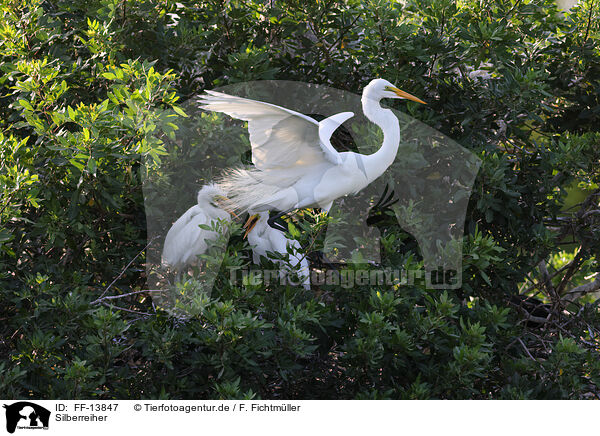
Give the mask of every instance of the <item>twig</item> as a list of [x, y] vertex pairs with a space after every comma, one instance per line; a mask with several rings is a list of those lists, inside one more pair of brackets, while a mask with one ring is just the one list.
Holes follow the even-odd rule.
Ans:
[[517, 340], [522, 346], [526, 353], [531, 359], [537, 363], [539, 363], [533, 356], [529, 350], [521, 339], [522, 338], [517, 338]]
[[[533, 282], [528, 276], [525, 276], [525, 278], [532, 282], [532, 286], [531, 286], [524, 291], [519, 293], [522, 294], [520, 295], [526, 294], [534, 289], [539, 288], [539, 286], [544, 284], [543, 282], [537, 283]], [[550, 279], [552, 279], [570, 266], [574, 262], [572, 261], [567, 264], [564, 265], [550, 275]]]
[[2, 209], [0, 209], [0, 223], [1, 221], [1, 216], [5, 209], [10, 203], [11, 202], [13, 197], [15, 196], [18, 191], [18, 189], [15, 189], [9, 196], [7, 201], [6, 204], [3, 205]]
[[[598, 275], [594, 281], [576, 287], [569, 291], [564, 294], [567, 295], [580, 294], [582, 295], [572, 297], [573, 300], [594, 291], [600, 289], [600, 275]], [[571, 300], [570, 298], [566, 300]]]
[[116, 281], [120, 279], [120, 278], [134, 261], [147, 249], [154, 240], [158, 238], [158, 236], [156, 236], [150, 240], [146, 245], [125, 267], [120, 273], [108, 286], [101, 295], [96, 301], [97, 301], [103, 298]]
[[102, 304], [112, 309], [116, 309], [140, 315], [152, 316], [154, 315], [150, 313], [137, 311], [121, 307], [122, 306], [117, 306], [110, 304], [106, 302], [103, 302]]
[[543, 260], [539, 262], [538, 267], [540, 271], [540, 274], [542, 278], [542, 282], [543, 284], [546, 288], [548, 290], [549, 296], [554, 297], [558, 296], [557, 295], [556, 291], [553, 285], [548, 271], [544, 260]]
[[581, 47], [582, 49], [583, 47], [583, 46], [587, 40], [589, 35], [589, 32], [591, 24], [592, 15], [594, 6], [594, 1], [590, 2], [590, 7], [587, 25], [585, 35], [582, 42]]
[[582, 216], [582, 218], [586, 218], [587, 217], [590, 215], [596, 214], [600, 214], [600, 210], [592, 210], [585, 212]]
[[584, 344], [590, 347], [596, 348], [597, 344], [592, 343], [583, 339], [582, 337], [573, 335], [572, 333], [565, 329], [561, 326], [557, 324], [556, 327], [559, 329], [564, 333], [574, 339], [576, 339], [580, 341]]
[[[525, 319], [520, 322], [526, 321], [525, 322], [529, 321], [534, 322], [540, 324], [544, 324], [549, 322], [552, 313], [550, 312], [546, 318], [538, 316], [533, 315], [526, 309], [522, 305], [512, 302], [508, 303], [511, 304], [521, 310], [525, 318]], [[535, 310], [540, 307], [544, 306], [544, 303], [540, 303], [540, 304], [536, 306], [531, 310]]]
[[335, 43], [331, 44], [327, 51], [330, 52], [332, 48], [336, 46], [343, 38], [347, 32], [349, 30], [352, 28], [360, 16], [360, 14], [358, 14], [354, 19], [350, 25], [343, 29], [339, 36], [334, 42]]
[[124, 294], [117, 295], [113, 296], [108, 296], [99, 298], [90, 303], [91, 305], [95, 305], [101, 303], [102, 303], [107, 300], [117, 299], [139, 294], [143, 293], [160, 292], [164, 292], [164, 290], [139, 290], [141, 291], [136, 291]]
[[578, 251], [566, 272], [561, 280], [558, 285], [556, 291], [559, 297], [562, 293], [562, 292], [570, 278], [575, 274], [575, 270], [580, 263], [584, 252], [583, 245], [581, 245]]
[[506, 18], [510, 17], [510, 16], [514, 10], [518, 7], [521, 1], [522, 0], [517, 0], [513, 6], [508, 12], [506, 15]]
[[[442, 10], [442, 15], [439, 34], [440, 39], [442, 39], [445, 25], [445, 18], [446, 20], [445, 14], [445, 10]], [[436, 62], [438, 58], [438, 52], [436, 52], [433, 58], [430, 69], [428, 75], [430, 78], [433, 73], [434, 67]]]

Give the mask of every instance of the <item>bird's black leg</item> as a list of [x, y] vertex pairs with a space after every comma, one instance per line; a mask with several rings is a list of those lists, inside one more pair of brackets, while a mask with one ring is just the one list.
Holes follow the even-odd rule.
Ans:
[[284, 232], [286, 232], [288, 229], [287, 225], [284, 225], [279, 222], [276, 222], [277, 220], [284, 221], [280, 219], [288, 212], [280, 212], [275, 215], [271, 216], [271, 213], [268, 220], [268, 222], [267, 220], [269, 226], [277, 230]]

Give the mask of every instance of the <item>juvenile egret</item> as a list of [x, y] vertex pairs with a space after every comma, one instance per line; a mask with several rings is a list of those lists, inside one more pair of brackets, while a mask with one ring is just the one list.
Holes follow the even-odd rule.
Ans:
[[[284, 233], [269, 226], [268, 223], [269, 213], [263, 212], [251, 216], [245, 225], [247, 238], [253, 250], [253, 263], [260, 264], [260, 256], [268, 257], [267, 252], [274, 252], [284, 254], [288, 253], [288, 247], [293, 248], [293, 253], [289, 254], [290, 264], [294, 267], [299, 264], [298, 275], [305, 289], [310, 290], [310, 275], [308, 263], [306, 257], [300, 254], [301, 246], [297, 240], [291, 240], [286, 237]], [[283, 265], [283, 261], [279, 258], [276, 263]], [[286, 273], [282, 270], [280, 270], [280, 278]]]
[[400, 98], [425, 103], [419, 99], [397, 88], [384, 79], [375, 79], [364, 88], [362, 96], [362, 108], [366, 118], [381, 128], [384, 136], [381, 148], [373, 154], [367, 155], [351, 152], [337, 152], [332, 146], [330, 140], [333, 133], [342, 123], [354, 115], [352, 112], [341, 112], [319, 122], [308, 116], [273, 104], [234, 96], [213, 91], [207, 91], [200, 101], [202, 109], [225, 113], [234, 118], [247, 121], [254, 167], [233, 169], [226, 172], [218, 182], [227, 197], [228, 208], [242, 212], [251, 210], [257, 212], [275, 210], [285, 212], [300, 208], [319, 207], [328, 212], [334, 200], [343, 196], [358, 192], [381, 175], [393, 163], [399, 146], [400, 136], [399, 121], [390, 109], [380, 107], [380, 100], [384, 98]]
[[217, 220], [232, 221], [229, 213], [213, 204], [215, 197], [222, 196], [223, 192], [218, 186], [211, 184], [203, 187], [198, 193], [196, 205], [188, 209], [170, 228], [165, 239], [162, 255], [162, 261], [163, 265], [179, 269], [185, 265], [194, 262], [199, 254], [205, 253], [208, 247], [207, 241], [217, 239], [217, 233], [211, 230], [200, 229], [199, 224], [210, 225]]
[[[186, 265], [193, 263], [198, 255], [205, 253], [208, 248], [207, 241], [216, 239], [218, 235], [213, 231], [200, 228], [199, 225], [203, 224], [211, 226], [216, 220], [231, 221], [230, 214], [212, 203], [215, 198], [222, 197], [223, 193], [218, 186], [211, 184], [203, 187], [199, 192], [197, 198], [197, 204], [186, 211], [171, 227], [166, 235], [162, 256], [162, 264], [180, 270]], [[254, 264], [260, 264], [260, 256], [267, 256], [267, 252], [287, 253], [287, 246], [294, 247], [296, 252], [301, 248], [297, 240], [288, 240], [282, 232], [267, 226], [268, 213], [251, 216], [246, 224], [248, 241], [253, 247], [253, 260]], [[293, 267], [300, 264], [299, 275], [305, 288], [310, 289], [308, 261], [298, 253], [290, 254], [290, 261]], [[281, 260], [276, 261], [281, 264]]]

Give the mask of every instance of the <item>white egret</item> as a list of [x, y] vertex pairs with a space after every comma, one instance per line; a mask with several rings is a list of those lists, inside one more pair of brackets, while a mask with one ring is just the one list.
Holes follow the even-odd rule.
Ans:
[[202, 224], [211, 226], [216, 220], [231, 221], [231, 217], [229, 213], [213, 204], [215, 197], [223, 196], [223, 191], [217, 186], [212, 183], [203, 187], [198, 193], [196, 205], [188, 209], [170, 228], [165, 239], [162, 255], [162, 264], [178, 269], [195, 261], [197, 256], [206, 252], [208, 246], [207, 241], [216, 239], [219, 235], [211, 230], [205, 230], [198, 226]]
[[351, 152], [337, 152], [330, 143], [331, 135], [344, 121], [353, 116], [353, 112], [342, 112], [318, 122], [312, 118], [292, 110], [271, 104], [207, 90], [200, 101], [203, 109], [225, 113], [234, 118], [247, 121], [254, 167], [233, 169], [224, 174], [218, 183], [225, 193], [229, 209], [243, 212], [251, 210], [257, 212], [273, 210], [285, 212], [300, 208], [319, 207], [328, 212], [335, 199], [361, 190], [381, 175], [394, 161], [399, 146], [400, 136], [399, 121], [390, 109], [380, 107], [380, 100], [384, 98], [400, 98], [425, 103], [419, 99], [397, 88], [384, 79], [375, 79], [366, 86], [362, 95], [362, 108], [366, 117], [383, 131], [383, 144], [377, 152], [367, 155]]
[[[165, 239], [162, 257], [162, 264], [180, 270], [186, 265], [193, 263], [199, 255], [205, 253], [208, 248], [208, 241], [216, 239], [218, 235], [215, 231], [199, 228], [201, 224], [212, 226], [217, 219], [223, 222], [231, 221], [230, 214], [212, 203], [223, 196], [223, 192], [218, 186], [211, 184], [203, 187], [199, 192], [197, 198], [197, 204], [187, 210], [170, 228]], [[276, 252], [286, 255], [288, 246], [294, 248], [295, 253], [290, 255], [290, 262], [293, 267], [300, 264], [299, 275], [305, 288], [310, 289], [308, 261], [297, 253], [301, 247], [297, 240], [288, 240], [282, 232], [267, 226], [268, 213], [252, 215], [245, 226], [247, 228], [246, 235], [253, 248], [253, 260], [254, 264], [260, 264], [260, 256], [268, 257], [267, 252]], [[282, 264], [281, 259], [276, 262]]]
[[[301, 247], [298, 241], [294, 239], [288, 239], [283, 232], [275, 229], [268, 225], [269, 213], [263, 212], [251, 216], [245, 225], [247, 238], [253, 250], [253, 263], [260, 264], [260, 256], [268, 257], [268, 252], [275, 252], [285, 255], [288, 251], [288, 247], [292, 247], [292, 252], [289, 256], [290, 264], [293, 268], [300, 264], [298, 271], [298, 276], [301, 281], [304, 288], [310, 291], [310, 273], [307, 258], [300, 254]], [[278, 258], [275, 262], [283, 266], [284, 261]], [[287, 273], [280, 269], [280, 278]]]

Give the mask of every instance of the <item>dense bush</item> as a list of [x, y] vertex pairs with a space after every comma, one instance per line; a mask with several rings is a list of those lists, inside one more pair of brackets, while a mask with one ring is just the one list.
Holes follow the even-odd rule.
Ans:
[[[597, 301], [600, 198], [600, 7], [592, 0], [583, 1], [570, 12], [562, 14], [551, 0], [430, 1], [248, 1], [120, 0], [78, 1], [2, 0], [0, 26], [0, 349], [0, 397], [27, 398], [592, 398], [600, 396], [599, 315]], [[428, 101], [428, 107], [398, 103], [398, 108], [443, 132], [483, 160], [469, 204], [463, 252], [463, 286], [457, 290], [428, 290], [424, 285], [356, 287], [324, 286], [313, 289], [230, 283], [224, 275], [210, 297], [196, 301], [191, 318], [182, 320], [154, 307], [145, 286], [146, 218], [142, 190], [143, 162], [156, 163], [178, 151], [176, 125], [186, 116], [178, 105], [205, 89], [248, 80], [281, 79], [320, 83], [358, 93], [373, 77], [383, 77]], [[382, 213], [382, 262], [393, 266], [419, 265], [419, 250], [392, 218]], [[248, 263], [248, 248], [237, 230], [223, 267]]]

